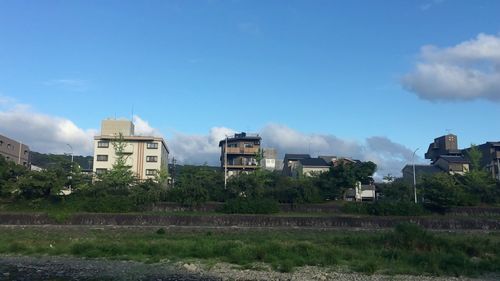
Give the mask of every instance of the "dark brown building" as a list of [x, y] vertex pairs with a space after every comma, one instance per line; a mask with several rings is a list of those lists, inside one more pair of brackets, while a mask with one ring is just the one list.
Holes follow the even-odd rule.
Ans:
[[219, 146], [221, 149], [221, 153], [220, 160], [222, 169], [227, 168], [228, 176], [234, 175], [243, 172], [252, 172], [260, 166], [257, 159], [260, 152], [261, 138], [258, 134], [247, 134], [243, 132], [220, 141]]
[[[483, 168], [490, 172], [493, 178], [500, 180], [500, 142], [487, 142], [475, 147], [481, 152], [482, 157], [480, 162], [481, 168]], [[472, 148], [468, 148], [463, 150], [465, 156], [468, 157], [468, 151]]]
[[13, 161], [17, 164], [22, 165], [29, 168], [30, 166], [30, 150], [28, 146], [19, 142], [4, 136], [0, 134], [0, 155], [1, 155], [8, 160]]
[[462, 151], [458, 149], [458, 145], [457, 136], [452, 134], [447, 134], [449, 135], [442, 136], [435, 139], [434, 138], [434, 142], [430, 144], [425, 156], [426, 159], [430, 159], [433, 164], [443, 155], [454, 155], [458, 156], [462, 155]]

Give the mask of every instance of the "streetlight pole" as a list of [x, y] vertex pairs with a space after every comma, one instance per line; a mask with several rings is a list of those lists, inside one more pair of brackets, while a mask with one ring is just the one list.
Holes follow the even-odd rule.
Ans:
[[417, 199], [416, 184], [416, 179], [415, 162], [414, 160], [416, 152], [420, 149], [418, 147], [413, 153], [412, 157], [413, 175], [413, 180], [414, 194], [414, 198], [415, 204], [417, 203]]
[[224, 156], [224, 189], [227, 189], [227, 147], [228, 137], [226, 134], [225, 139]]
[[71, 159], [70, 174], [68, 178], [70, 179], [69, 189], [71, 193], [72, 185], [72, 181], [73, 165], [73, 156], [74, 158], [73, 152], [73, 148], [70, 144], [66, 144], [71, 150]]

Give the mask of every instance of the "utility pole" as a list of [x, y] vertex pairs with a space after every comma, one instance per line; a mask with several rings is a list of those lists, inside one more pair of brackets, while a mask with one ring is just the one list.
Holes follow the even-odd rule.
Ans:
[[225, 139], [224, 156], [224, 189], [227, 189], [227, 147], [228, 137], [227, 134]]
[[69, 189], [71, 193], [72, 187], [72, 182], [73, 178], [72, 180], [73, 166], [73, 148], [70, 144], [66, 144], [71, 150], [71, 159], [70, 172], [70, 176], [69, 174], [68, 179], [70, 180]]
[[173, 165], [172, 170], [172, 188], [176, 187], [175, 186], [175, 182], [176, 170], [176, 161], [175, 157], [173, 157], [172, 162]]
[[18, 163], [20, 166], [21, 162], [21, 157], [22, 145], [23, 145], [21, 141], [19, 147]]
[[416, 185], [416, 180], [415, 163], [414, 158], [416, 153], [419, 149], [418, 147], [413, 153], [412, 157], [413, 173], [413, 180], [414, 194], [414, 198], [415, 204], [417, 204], [417, 200]]

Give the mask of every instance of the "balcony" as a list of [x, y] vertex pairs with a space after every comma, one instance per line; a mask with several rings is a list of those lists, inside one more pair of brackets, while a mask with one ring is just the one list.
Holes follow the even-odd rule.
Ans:
[[260, 166], [256, 165], [243, 165], [239, 164], [231, 165], [233, 164], [228, 164], [227, 167], [229, 169], [246, 169], [251, 170], [256, 169]]
[[230, 154], [242, 154], [253, 155], [259, 152], [259, 147], [246, 148], [242, 147], [227, 147], [227, 153]]

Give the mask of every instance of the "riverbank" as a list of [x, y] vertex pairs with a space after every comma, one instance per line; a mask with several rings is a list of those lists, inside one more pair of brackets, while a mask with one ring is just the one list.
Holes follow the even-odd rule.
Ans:
[[370, 275], [400, 275], [465, 276], [474, 277], [500, 273], [500, 237], [495, 233], [458, 233], [430, 232], [414, 225], [401, 225], [392, 230], [366, 231], [296, 229], [287, 231], [263, 229], [259, 230], [244, 229], [237, 231], [214, 231], [200, 229], [176, 229], [145, 227], [102, 227], [46, 225], [44, 226], [0, 226], [0, 254], [5, 255], [42, 256], [70, 256], [80, 258], [122, 260], [150, 263], [188, 264], [194, 261], [208, 266], [226, 263], [243, 270], [261, 267], [269, 269], [269, 274], [293, 274], [301, 271], [301, 268], [314, 267], [322, 270], [342, 268], [347, 272], [353, 272]]
[[239, 267], [226, 263], [220, 263], [208, 265], [200, 262], [181, 263], [170, 263], [166, 262], [147, 264], [131, 261], [118, 261], [98, 259], [85, 259], [65, 256], [61, 257], [45, 256], [41, 257], [19, 256], [0, 256], [0, 280], [11, 281], [43, 281], [47, 280], [72, 281], [92, 281], [96, 280], [111, 281], [153, 280], [158, 281], [258, 281], [266, 280], [275, 281], [323, 281], [327, 280], [354, 281], [382, 280], [401, 281], [489, 281], [498, 280], [496, 276], [477, 278], [455, 277], [443, 277], [416, 275], [383, 275], [377, 274], [369, 275], [345, 271], [340, 268], [324, 268], [312, 266], [301, 267], [291, 273], [276, 272], [264, 264], [256, 264], [253, 269]]

